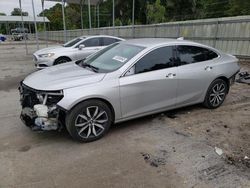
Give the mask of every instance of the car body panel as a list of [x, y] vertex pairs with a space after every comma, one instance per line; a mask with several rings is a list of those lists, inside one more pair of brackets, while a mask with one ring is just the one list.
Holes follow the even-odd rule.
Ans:
[[206, 93], [206, 90], [211, 83], [214, 79], [216, 75], [216, 67], [214, 62], [213, 60], [211, 61], [207, 61], [203, 62], [184, 65], [178, 67], [178, 73], [176, 77], [177, 77], [178, 81], [177, 97], [177, 101], [176, 105], [180, 105], [181, 104], [186, 105], [194, 103], [201, 102], [204, 100], [204, 93]]
[[44, 69], [36, 72], [28, 76], [23, 82], [26, 85], [37, 90], [44, 90], [48, 91], [52, 90], [59, 90], [87, 84], [89, 84], [97, 82], [103, 79], [105, 75], [106, 74], [100, 73], [101, 74], [96, 74], [92, 71], [78, 66], [75, 62], [70, 62], [60, 65], [54, 66], [49, 69]]
[[177, 69], [178, 68], [174, 67], [172, 68], [159, 70], [121, 77], [120, 80], [120, 93], [122, 110], [122, 114], [123, 118], [124, 118], [149, 111], [155, 110], [167, 106], [171, 107], [175, 105], [176, 99], [177, 81], [175, 77], [165, 77], [171, 73], [176, 74]]

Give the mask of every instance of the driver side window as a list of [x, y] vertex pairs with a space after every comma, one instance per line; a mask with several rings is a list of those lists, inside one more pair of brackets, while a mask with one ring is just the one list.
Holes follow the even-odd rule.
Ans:
[[172, 46], [168, 46], [166, 47], [162, 47], [154, 50], [150, 52], [139, 60], [135, 65], [135, 74], [141, 73], [158, 70], [172, 67], [176, 66], [176, 65], [173, 52], [173, 48]]

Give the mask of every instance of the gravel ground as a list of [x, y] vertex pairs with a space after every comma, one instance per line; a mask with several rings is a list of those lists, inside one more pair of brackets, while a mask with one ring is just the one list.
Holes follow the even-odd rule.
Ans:
[[[130, 121], [113, 126], [108, 134], [102, 139], [92, 143], [82, 144], [73, 141], [65, 131], [60, 132], [34, 133], [22, 124], [19, 118], [20, 109], [18, 92], [16, 88], [20, 80], [31, 72], [35, 71], [31, 55], [25, 55], [24, 45], [9, 43], [0, 45], [0, 151], [0, 188], [13, 187], [99, 187], [202, 187], [250, 187], [250, 161], [246, 157], [250, 157], [250, 85], [235, 83], [232, 87], [224, 105], [215, 110], [208, 110], [199, 105], [183, 108]], [[250, 62], [241, 62], [242, 70], [250, 70]], [[215, 147], [222, 149], [223, 153], [220, 157], [215, 151]], [[34, 44], [29, 46], [29, 52], [35, 51]]]

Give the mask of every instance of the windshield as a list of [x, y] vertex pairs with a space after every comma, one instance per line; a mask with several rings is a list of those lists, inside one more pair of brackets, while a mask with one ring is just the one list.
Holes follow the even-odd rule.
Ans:
[[81, 41], [83, 38], [76, 38], [72, 40], [71, 40], [63, 45], [63, 47], [71, 47]]
[[96, 72], [111, 72], [118, 69], [140, 52], [145, 48], [143, 47], [132, 45], [116, 43], [109, 46], [95, 54], [91, 56], [83, 62], [82, 61], [82, 66], [90, 66], [96, 70]]

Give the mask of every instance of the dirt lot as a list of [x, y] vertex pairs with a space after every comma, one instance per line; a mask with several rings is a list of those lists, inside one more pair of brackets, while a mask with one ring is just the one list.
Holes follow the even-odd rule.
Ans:
[[[232, 88], [223, 106], [215, 110], [208, 110], [199, 105], [193, 106], [142, 118], [116, 125], [111, 130], [103, 139], [92, 143], [82, 144], [73, 141], [65, 131], [61, 132], [34, 133], [22, 124], [19, 118], [20, 108], [17, 87], [19, 81], [26, 75], [35, 70], [31, 55], [26, 56], [23, 45], [17, 45], [11, 44], [0, 44], [0, 170], [0, 188], [13, 187], [21, 187], [25, 188], [36, 187], [115, 187], [192, 187], [250, 187], [250, 159], [245, 159], [245, 155], [250, 158], [250, 85], [236, 83]], [[241, 62], [242, 69], [250, 71], [250, 62]], [[224, 152], [220, 157], [215, 151], [215, 147], [221, 148]], [[30, 44], [29, 51], [35, 51], [35, 46]]]

